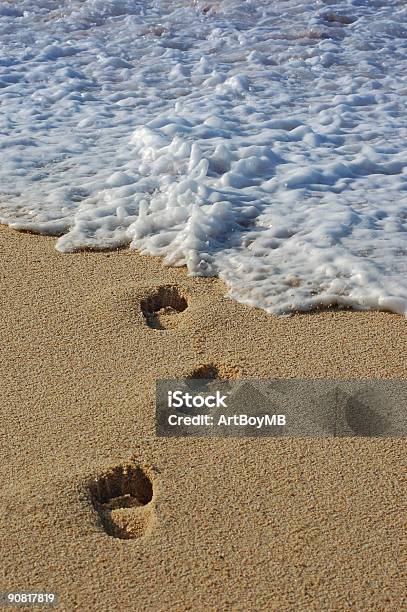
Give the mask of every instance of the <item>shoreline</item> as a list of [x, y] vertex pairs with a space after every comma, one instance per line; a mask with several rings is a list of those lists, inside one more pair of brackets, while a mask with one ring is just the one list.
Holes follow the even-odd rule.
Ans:
[[[28, 588], [58, 591], [61, 609], [201, 609], [372, 609], [395, 610], [406, 605], [402, 505], [406, 490], [402, 477], [405, 440], [393, 438], [288, 439], [157, 439], [154, 433], [155, 379], [184, 377], [211, 366], [229, 378], [407, 378], [405, 354], [407, 320], [401, 315], [375, 311], [327, 310], [279, 318], [225, 297], [225, 285], [217, 278], [188, 277], [184, 268], [166, 268], [159, 259], [126, 250], [62, 254], [54, 249], [55, 239], [0, 227], [1, 288], [0, 365], [2, 376], [2, 454], [4, 570], [0, 591]], [[91, 491], [95, 477], [107, 483], [116, 468], [128, 462], [144, 466], [152, 491], [140, 524], [134, 527], [140, 538], [125, 540], [109, 536], [101, 528], [99, 512], [104, 500]], [[168, 306], [148, 327], [142, 312], [159, 294]]]

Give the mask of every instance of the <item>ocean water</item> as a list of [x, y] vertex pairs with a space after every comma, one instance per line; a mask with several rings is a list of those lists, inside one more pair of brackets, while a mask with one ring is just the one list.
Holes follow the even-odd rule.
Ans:
[[145, 254], [161, 255], [170, 266], [187, 266], [190, 275], [218, 275], [227, 283], [231, 297], [277, 314], [335, 304], [407, 314], [407, 3], [403, 0], [197, 0], [27, 0], [0, 2], [0, 222], [14, 228], [59, 236], [55, 248], [66, 253], [85, 248], [115, 248], [124, 244]]

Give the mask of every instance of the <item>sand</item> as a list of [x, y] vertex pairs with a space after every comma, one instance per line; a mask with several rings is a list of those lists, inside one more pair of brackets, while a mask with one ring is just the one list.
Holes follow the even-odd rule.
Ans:
[[[184, 269], [166, 269], [160, 260], [128, 252], [60, 254], [54, 250], [55, 239], [0, 229], [1, 491], [2, 590], [52, 590], [59, 594], [61, 610], [101, 611], [108, 610], [398, 610], [406, 608], [405, 465], [405, 440], [356, 438], [310, 439], [167, 439], [155, 437], [154, 404], [156, 378], [186, 377], [202, 366], [217, 366], [223, 375], [251, 377], [297, 377], [406, 378], [406, 319], [390, 313], [323, 312], [278, 318], [227, 299], [225, 286], [217, 279], [188, 278]], [[188, 307], [178, 314], [168, 307], [149, 327], [142, 312], [160, 291], [185, 298]]]

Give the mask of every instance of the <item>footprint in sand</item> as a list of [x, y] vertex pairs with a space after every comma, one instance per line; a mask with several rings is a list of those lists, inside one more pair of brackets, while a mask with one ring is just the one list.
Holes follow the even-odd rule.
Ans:
[[150, 534], [155, 522], [155, 511], [153, 483], [147, 468], [131, 464], [115, 466], [103, 473], [90, 484], [90, 492], [93, 505], [99, 515], [103, 528], [108, 535], [122, 539], [134, 539]]
[[343, 389], [339, 387], [331, 388], [323, 395], [322, 412], [318, 414], [318, 428], [322, 425], [325, 434], [335, 436], [379, 437], [387, 434], [390, 425], [386, 407], [388, 403], [385, 397], [374, 388], [363, 387], [358, 389], [353, 384], [351, 388]]
[[[224, 393], [229, 391], [231, 387], [231, 381], [236, 380], [240, 378], [240, 371], [237, 367], [220, 364], [215, 364], [213, 362], [197, 366], [185, 376], [184, 382], [185, 390], [191, 392], [202, 394], [213, 394], [218, 390]], [[181, 407], [176, 409], [179, 412], [184, 413], [189, 415], [194, 414], [202, 414], [214, 410], [203, 407], [197, 408], [187, 408]]]
[[197, 366], [189, 373], [185, 377], [185, 383], [187, 387], [194, 390], [207, 391], [216, 390], [221, 383], [223, 387], [230, 386], [230, 381], [237, 380], [243, 376], [239, 368], [235, 366], [222, 364], [215, 364], [214, 362]]
[[193, 370], [186, 375], [185, 378], [190, 381], [199, 380], [206, 381], [233, 380], [237, 380], [241, 379], [243, 375], [241, 369], [237, 366], [229, 364], [216, 364], [212, 362], [205, 364], [196, 366]]
[[194, 384], [194, 381], [199, 381], [203, 385], [210, 383], [212, 381], [217, 380], [222, 378], [222, 376], [217, 365], [211, 363], [209, 364], [201, 365], [195, 368], [186, 376], [187, 384]]
[[[197, 367], [187, 375], [185, 377], [184, 385], [186, 391], [203, 394], [204, 395], [211, 392], [219, 387], [219, 382], [222, 377], [217, 366], [213, 364], [206, 364]], [[190, 415], [195, 414], [201, 414], [212, 411], [204, 406], [199, 408], [181, 407], [177, 408], [177, 412], [179, 412]]]
[[140, 301], [141, 310], [147, 325], [153, 329], [160, 330], [173, 329], [177, 327], [179, 323], [179, 314], [185, 311], [188, 307], [188, 303], [185, 297], [181, 295], [179, 289], [175, 286], [170, 285], [164, 286], [159, 287], [149, 295]]
[[347, 402], [345, 408], [345, 416], [347, 424], [354, 434], [358, 436], [379, 437], [385, 435], [388, 429], [390, 424], [384, 409], [387, 404], [386, 398], [377, 393], [376, 389], [363, 389], [350, 397]]

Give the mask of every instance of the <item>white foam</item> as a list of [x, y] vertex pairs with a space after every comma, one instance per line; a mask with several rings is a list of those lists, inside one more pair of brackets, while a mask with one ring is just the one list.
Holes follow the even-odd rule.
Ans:
[[17, 4], [0, 0], [0, 222], [15, 228], [60, 236], [56, 247], [64, 253], [84, 248], [112, 248], [125, 244], [144, 253], [163, 256], [169, 265], [186, 265], [191, 275], [219, 275], [228, 285], [232, 297], [276, 314], [335, 303], [364, 309], [379, 308], [407, 315], [407, 282], [406, 115], [405, 111], [407, 36], [405, 3], [400, 0], [285, 1], [247, 0], [137, 0], [23, 0]]

